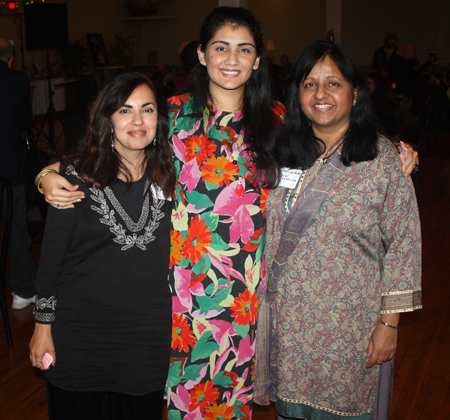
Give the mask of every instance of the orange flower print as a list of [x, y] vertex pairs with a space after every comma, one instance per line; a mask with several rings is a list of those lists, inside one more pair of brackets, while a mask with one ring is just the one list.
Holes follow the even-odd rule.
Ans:
[[181, 252], [183, 247], [184, 240], [180, 232], [175, 230], [172, 230], [170, 236], [171, 234], [171, 244], [170, 259], [170, 263], [169, 267], [171, 268], [173, 266], [177, 265], [183, 258], [183, 256]]
[[182, 255], [190, 258], [190, 261], [193, 266], [196, 263], [208, 252], [207, 247], [212, 241], [212, 233], [208, 231], [208, 225], [205, 226], [205, 220], [199, 220], [199, 215], [196, 215], [191, 221], [186, 238], [183, 249], [181, 251]]
[[191, 402], [189, 405], [189, 412], [193, 411], [198, 407], [200, 407], [200, 411], [204, 414], [205, 409], [216, 403], [219, 396], [218, 388], [213, 387], [213, 381], [207, 381], [206, 383], [202, 383], [195, 385], [193, 390], [190, 391]]
[[235, 322], [240, 325], [246, 325], [248, 324], [255, 325], [257, 319], [257, 315], [259, 300], [255, 293], [252, 294], [248, 289], [244, 293], [240, 293], [238, 297], [235, 300], [230, 309], [233, 311], [232, 316], [235, 317]]
[[243, 406], [240, 406], [239, 408], [241, 411], [241, 415], [240, 420], [249, 420], [250, 418], [250, 407], [247, 405]]
[[204, 414], [204, 419], [217, 420], [229, 420], [233, 419], [234, 413], [234, 408], [229, 406], [225, 403], [223, 403], [219, 405], [214, 405], [210, 406], [208, 410]]
[[217, 147], [213, 140], [208, 140], [208, 136], [205, 134], [198, 136], [188, 136], [184, 143], [186, 148], [186, 162], [188, 162], [195, 158], [197, 161], [198, 166], [200, 166], [202, 161], [207, 159], [215, 153]]
[[265, 214], [265, 211], [267, 199], [269, 191], [268, 189], [261, 189], [260, 203], [259, 207], [261, 210], [264, 218]]
[[190, 346], [195, 348], [195, 343], [196, 339], [192, 331], [187, 323], [187, 318], [180, 314], [174, 313], [172, 321], [172, 349], [178, 348], [179, 351], [183, 350], [184, 352], [188, 352]]
[[207, 160], [207, 161], [201, 168], [201, 173], [205, 182], [211, 183], [215, 186], [223, 186], [223, 184], [230, 185], [230, 181], [234, 181], [237, 174], [238, 176], [238, 171], [237, 166], [232, 163], [224, 156], [220, 156], [219, 158], [213, 157]]
[[181, 103], [181, 101], [185, 103], [187, 103], [188, 98], [187, 97], [186, 95], [177, 95], [179, 96], [174, 96], [169, 98], [168, 101], [170, 104], [174, 104], [175, 103], [178, 105], [182, 104]]

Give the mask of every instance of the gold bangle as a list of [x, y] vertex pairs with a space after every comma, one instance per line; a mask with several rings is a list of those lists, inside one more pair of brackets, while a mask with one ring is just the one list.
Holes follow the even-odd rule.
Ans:
[[46, 175], [51, 174], [58, 174], [58, 172], [56, 170], [52, 169], [44, 169], [36, 176], [35, 181], [35, 185], [38, 190], [41, 194], [44, 194], [44, 192], [40, 185], [42, 180]]

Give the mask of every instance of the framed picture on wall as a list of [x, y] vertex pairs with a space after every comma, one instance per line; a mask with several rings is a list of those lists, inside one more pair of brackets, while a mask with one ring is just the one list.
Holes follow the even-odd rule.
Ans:
[[89, 46], [93, 56], [94, 66], [97, 67], [103, 67], [108, 66], [108, 61], [105, 46], [103, 40], [102, 34], [86, 34], [87, 40]]
[[430, 61], [432, 64], [437, 65], [439, 64], [440, 58], [440, 50], [434, 49], [431, 49], [427, 50], [427, 61]]

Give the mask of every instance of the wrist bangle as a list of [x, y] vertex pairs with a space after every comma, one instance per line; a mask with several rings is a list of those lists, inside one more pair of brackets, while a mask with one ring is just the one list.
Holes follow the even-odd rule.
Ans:
[[41, 194], [44, 194], [44, 192], [40, 185], [41, 182], [44, 177], [49, 174], [58, 174], [58, 172], [56, 170], [52, 169], [44, 169], [36, 176], [35, 181], [35, 185], [38, 190]]
[[398, 330], [399, 327], [397, 326], [391, 325], [387, 323], [380, 320], [380, 323], [384, 325], [393, 329]]

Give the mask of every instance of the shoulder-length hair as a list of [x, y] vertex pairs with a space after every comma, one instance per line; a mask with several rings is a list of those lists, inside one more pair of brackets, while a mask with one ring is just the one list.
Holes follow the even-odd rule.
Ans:
[[[274, 148], [275, 132], [281, 122], [275, 117], [272, 107], [273, 103], [271, 93], [270, 81], [266, 62], [263, 54], [264, 46], [261, 28], [260, 24], [251, 12], [243, 8], [227, 7], [218, 7], [205, 18], [202, 25], [200, 35], [200, 49], [205, 52], [208, 43], [215, 35], [219, 29], [225, 25], [233, 25], [247, 28], [252, 36], [254, 41], [257, 55], [260, 59], [259, 68], [253, 71], [245, 86], [243, 109], [243, 121], [245, 128], [245, 136], [244, 141], [251, 145], [252, 156], [258, 172], [258, 179], [262, 186], [271, 188], [275, 185], [278, 171], [276, 162], [270, 151]], [[207, 68], [198, 62], [191, 74], [191, 85], [189, 89], [194, 95], [194, 101], [200, 113], [212, 99], [209, 88], [209, 79]]]
[[279, 164], [286, 167], [307, 169], [313, 165], [316, 160], [325, 150], [325, 143], [314, 135], [311, 121], [307, 118], [300, 106], [300, 84], [310, 73], [315, 65], [326, 57], [330, 57], [341, 72], [344, 78], [350, 83], [352, 90], [356, 89], [358, 93], [356, 103], [352, 108], [350, 114], [350, 126], [344, 140], [341, 158], [344, 165], [348, 166], [353, 162], [360, 162], [374, 159], [377, 155], [377, 127], [371, 104], [370, 96], [365, 79], [350, 53], [342, 46], [338, 44], [329, 44], [319, 40], [305, 49], [295, 65], [286, 103], [287, 111], [286, 120], [278, 132], [276, 155]]
[[80, 141], [76, 151], [62, 161], [61, 174], [69, 164], [74, 165], [78, 173], [84, 180], [89, 187], [104, 188], [115, 182], [119, 174], [123, 174], [128, 181], [132, 180], [131, 174], [124, 164], [123, 159], [119, 153], [111, 148], [113, 126], [111, 116], [125, 104], [130, 95], [139, 87], [144, 85], [149, 87], [155, 96], [158, 119], [156, 134], [156, 141], [151, 143], [145, 148], [144, 167], [144, 173], [151, 182], [156, 184], [163, 190], [165, 197], [169, 197], [173, 192], [176, 180], [171, 147], [168, 142], [168, 135], [169, 129], [167, 103], [146, 76], [137, 72], [129, 72], [116, 77], [111, 83], [104, 87], [90, 108], [90, 119], [86, 134]]

